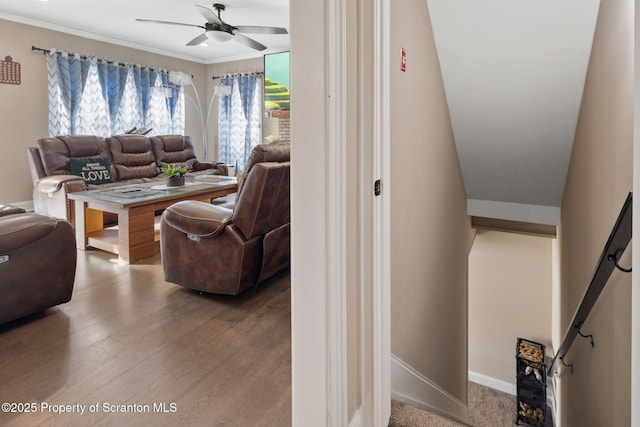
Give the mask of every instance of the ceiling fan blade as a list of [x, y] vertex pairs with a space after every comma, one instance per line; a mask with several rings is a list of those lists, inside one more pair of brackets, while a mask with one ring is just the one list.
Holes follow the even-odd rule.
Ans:
[[288, 34], [288, 32], [285, 28], [279, 27], [257, 26], [237, 26], [237, 31], [241, 33], [258, 34]]
[[261, 51], [266, 49], [267, 47], [256, 41], [239, 33], [234, 33], [233, 40], [252, 48]]
[[194, 46], [199, 45], [204, 42], [208, 40], [207, 33], [205, 32], [190, 41], [185, 45], [190, 46]]
[[191, 24], [175, 22], [146, 19], [136, 19], [137, 22], [157, 23], [162, 24], [179, 25], [181, 26], [196, 27], [200, 28], [205, 29], [205, 27], [200, 25]]
[[201, 14], [207, 21], [208, 23], [212, 23], [220, 25], [222, 23], [221, 21], [215, 13], [210, 9], [206, 7], [199, 5], [195, 5], [197, 9]]

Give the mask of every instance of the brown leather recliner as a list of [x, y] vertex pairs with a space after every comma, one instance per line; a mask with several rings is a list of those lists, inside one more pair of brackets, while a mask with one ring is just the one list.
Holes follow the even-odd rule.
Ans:
[[[277, 144], [270, 146], [263, 145], [253, 148], [262, 161], [255, 161], [244, 175], [240, 184], [235, 206], [232, 210], [196, 201], [184, 201], [175, 204], [166, 209], [162, 216], [161, 227], [161, 254], [165, 280], [182, 286], [206, 292], [235, 295], [259, 283], [290, 265], [290, 168], [288, 144]], [[268, 161], [275, 157], [280, 161]]]
[[[247, 176], [253, 167], [255, 165], [262, 162], [285, 162], [290, 160], [290, 143], [271, 143], [269, 144], [259, 144], [253, 148], [247, 161], [244, 170], [241, 175], [243, 177]], [[219, 201], [213, 200], [212, 203], [225, 208], [234, 209], [235, 204], [237, 199], [241, 193], [245, 180], [241, 179], [238, 184], [238, 190], [233, 199], [231, 194], [225, 198], [218, 199]]]
[[23, 209], [7, 206], [0, 206], [0, 324], [41, 311], [47, 308], [70, 301], [74, 284], [77, 258], [75, 235], [69, 222], [46, 215], [34, 213], [25, 213]]

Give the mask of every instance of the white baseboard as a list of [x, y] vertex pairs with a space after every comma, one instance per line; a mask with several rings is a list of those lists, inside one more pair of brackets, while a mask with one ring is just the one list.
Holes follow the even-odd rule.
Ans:
[[392, 354], [391, 357], [391, 395], [392, 399], [398, 400], [416, 407], [428, 410], [462, 422], [466, 422], [468, 418], [467, 405], [450, 394]]
[[360, 406], [352, 418], [349, 423], [349, 427], [363, 427], [363, 424], [361, 407]]
[[515, 396], [517, 393], [516, 384], [497, 379], [477, 372], [469, 371], [469, 381], [471, 381], [481, 385], [501, 391]]

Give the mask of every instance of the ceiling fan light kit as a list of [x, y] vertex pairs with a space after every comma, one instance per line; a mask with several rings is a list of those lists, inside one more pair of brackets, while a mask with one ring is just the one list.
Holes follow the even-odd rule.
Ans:
[[185, 44], [188, 46], [193, 46], [200, 45], [209, 39], [224, 42], [234, 39], [237, 42], [254, 49], [262, 51], [268, 48], [261, 43], [244, 35], [244, 33], [251, 34], [288, 34], [288, 31], [282, 27], [256, 26], [233, 26], [223, 21], [221, 17], [221, 11], [225, 11], [225, 5], [218, 3], [214, 3], [213, 8], [216, 12], [209, 8], [199, 5], [195, 5], [196, 9], [207, 21], [204, 25], [199, 25], [167, 21], [163, 21], [147, 19], [135, 19], [139, 22], [158, 23], [163, 24], [187, 26], [200, 28], [206, 31]]
[[212, 31], [207, 33], [208, 37], [220, 42], [226, 42], [232, 39], [233, 38], [233, 34], [228, 33], [219, 31]]

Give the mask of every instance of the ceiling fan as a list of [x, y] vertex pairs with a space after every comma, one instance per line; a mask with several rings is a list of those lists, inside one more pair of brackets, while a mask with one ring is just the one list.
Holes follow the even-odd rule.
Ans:
[[204, 25], [199, 25], [167, 21], [163, 21], [147, 19], [135, 19], [139, 22], [145, 22], [185, 26], [201, 28], [206, 31], [185, 44], [188, 46], [195, 46], [200, 44], [211, 38], [220, 41], [227, 41], [232, 39], [240, 43], [257, 50], [265, 50], [267, 47], [259, 42], [244, 35], [243, 33], [254, 34], [288, 34], [287, 29], [280, 27], [258, 26], [237, 26], [231, 25], [223, 21], [220, 16], [221, 12], [225, 10], [225, 5], [216, 3], [212, 6], [217, 12], [217, 14], [209, 8], [199, 5], [195, 5], [197, 9], [207, 21]]

